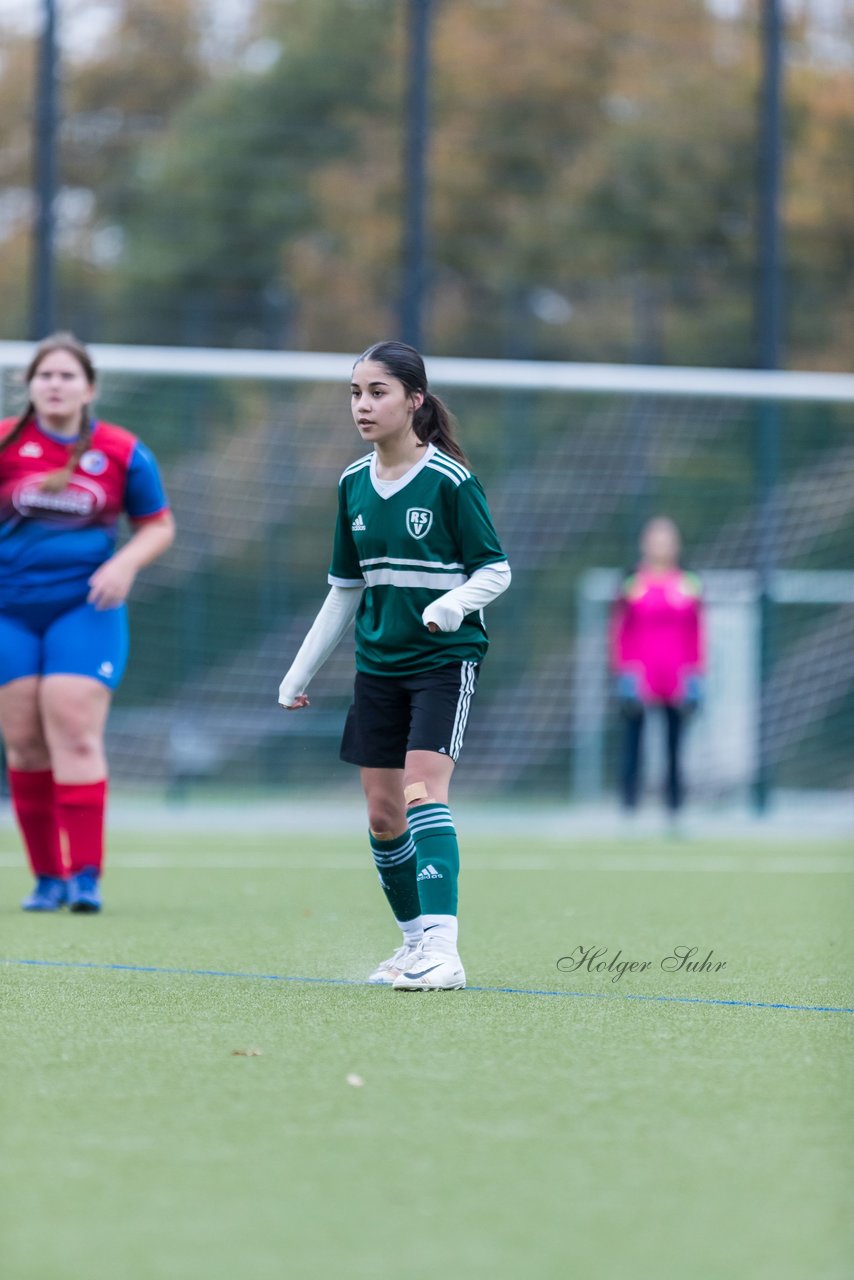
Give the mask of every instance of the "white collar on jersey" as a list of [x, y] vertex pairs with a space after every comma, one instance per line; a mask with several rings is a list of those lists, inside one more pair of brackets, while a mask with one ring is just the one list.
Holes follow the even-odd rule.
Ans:
[[436, 452], [435, 444], [429, 444], [424, 451], [424, 456], [412, 467], [400, 477], [395, 480], [387, 481], [380, 479], [377, 474], [377, 456], [375, 451], [371, 458], [370, 465], [370, 479], [375, 492], [383, 499], [389, 498], [403, 489], [420, 473]]

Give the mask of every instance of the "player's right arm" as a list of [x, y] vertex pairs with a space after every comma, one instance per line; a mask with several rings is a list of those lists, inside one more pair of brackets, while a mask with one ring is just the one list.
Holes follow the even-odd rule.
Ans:
[[340, 642], [358, 611], [364, 585], [364, 580], [351, 529], [351, 523], [347, 508], [344, 477], [339, 485], [339, 503], [332, 559], [329, 574], [330, 591], [291, 666], [280, 685], [278, 702], [287, 709], [298, 709], [310, 705], [306, 693], [309, 683]]
[[311, 680], [329, 657], [343, 637], [357, 612], [362, 593], [362, 587], [343, 587], [333, 585], [290, 668], [280, 684], [278, 702], [287, 709], [298, 709], [310, 704], [305, 692]]

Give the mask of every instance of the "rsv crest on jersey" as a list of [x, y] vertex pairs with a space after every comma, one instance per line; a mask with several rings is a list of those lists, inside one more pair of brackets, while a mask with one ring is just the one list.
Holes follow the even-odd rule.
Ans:
[[431, 527], [433, 522], [433, 512], [423, 508], [408, 508], [406, 515], [406, 525], [410, 534], [417, 539], [424, 537]]

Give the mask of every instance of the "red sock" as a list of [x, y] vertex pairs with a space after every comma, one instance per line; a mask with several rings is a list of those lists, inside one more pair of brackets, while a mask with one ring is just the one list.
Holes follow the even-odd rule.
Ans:
[[104, 819], [107, 783], [105, 779], [97, 782], [85, 784], [55, 783], [56, 804], [59, 826], [65, 837], [70, 874], [75, 874], [86, 867], [93, 867], [101, 871], [104, 853]]
[[49, 770], [27, 772], [9, 768], [8, 773], [12, 801], [18, 824], [22, 834], [34, 875], [64, 878], [66, 874], [60, 841], [55, 802], [55, 787], [53, 773]]

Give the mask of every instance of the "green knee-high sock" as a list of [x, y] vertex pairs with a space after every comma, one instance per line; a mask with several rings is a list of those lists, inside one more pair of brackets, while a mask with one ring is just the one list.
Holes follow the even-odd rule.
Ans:
[[412, 835], [407, 831], [400, 836], [388, 841], [377, 839], [373, 832], [369, 833], [371, 849], [378, 872], [381, 885], [397, 922], [402, 925], [420, 918], [419, 892], [416, 877], [416, 851]]
[[459, 852], [455, 826], [447, 805], [436, 803], [427, 803], [410, 808], [408, 815], [409, 827], [415, 843], [417, 863], [417, 884], [422, 914], [456, 916], [458, 902]]

